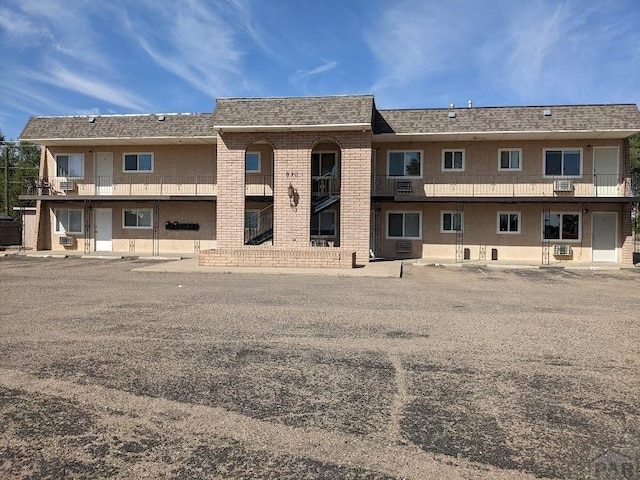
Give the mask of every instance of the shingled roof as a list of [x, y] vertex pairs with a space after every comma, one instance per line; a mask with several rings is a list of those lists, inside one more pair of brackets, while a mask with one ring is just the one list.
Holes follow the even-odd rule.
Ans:
[[131, 143], [215, 143], [216, 136], [212, 113], [195, 114], [121, 115], [72, 116], [56, 117], [31, 117], [20, 136], [20, 140], [48, 145], [61, 144], [88, 144], [117, 142], [126, 144], [128, 139]]
[[640, 112], [635, 104], [461, 108], [441, 109], [376, 110], [373, 95], [348, 95], [344, 96], [267, 98], [218, 98], [215, 113], [179, 114], [71, 116], [57, 117], [31, 117], [20, 136], [20, 140], [46, 145], [169, 144], [199, 144], [216, 142], [216, 129], [237, 131], [361, 129], [374, 131], [374, 141], [484, 140], [510, 138], [528, 139], [597, 138], [623, 138], [640, 131]]
[[626, 136], [640, 130], [640, 112], [635, 104], [617, 104], [611, 105], [532, 106], [520, 107], [502, 107], [434, 109], [388, 110], [377, 111], [374, 120], [374, 134], [411, 135], [474, 134], [523, 133], [565, 132], [569, 133], [586, 132], [617, 132], [621, 136]]
[[373, 95], [346, 95], [344, 96], [305, 97], [266, 98], [223, 98], [217, 100], [215, 112], [215, 125], [217, 129], [258, 131], [262, 130], [295, 129], [321, 129], [326, 128], [356, 129], [366, 128], [370, 131], [373, 119], [374, 105]]

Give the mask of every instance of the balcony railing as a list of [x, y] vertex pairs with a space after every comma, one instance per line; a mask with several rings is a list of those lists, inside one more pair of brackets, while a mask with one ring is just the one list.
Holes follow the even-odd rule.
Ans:
[[246, 174], [245, 179], [245, 194], [248, 196], [273, 196], [273, 177], [270, 175], [250, 174]]
[[216, 177], [209, 175], [165, 176], [141, 174], [131, 175], [101, 176], [90, 178], [42, 177], [26, 180], [24, 195], [68, 195], [91, 196], [103, 195], [109, 196], [211, 196], [217, 193]]
[[379, 196], [416, 198], [416, 197], [552, 197], [563, 196], [586, 197], [632, 197], [637, 185], [628, 178], [616, 174], [604, 175], [584, 175], [580, 177], [543, 177], [539, 175], [472, 175], [449, 174], [420, 178], [377, 176], [373, 177], [372, 195]]

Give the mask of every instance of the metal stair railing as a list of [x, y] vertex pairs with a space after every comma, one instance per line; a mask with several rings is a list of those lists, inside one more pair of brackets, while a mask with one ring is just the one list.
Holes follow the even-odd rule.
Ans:
[[320, 176], [314, 176], [312, 179], [313, 213], [316, 214], [328, 208], [337, 202], [340, 198], [340, 185], [338, 177], [329, 172], [327, 174]]
[[[251, 228], [245, 229], [245, 244], [257, 244], [262, 243], [267, 240], [270, 236], [268, 233], [273, 231], [273, 204], [272, 204], [260, 210], [257, 214], [257, 228]], [[261, 241], [255, 241], [263, 237]]]

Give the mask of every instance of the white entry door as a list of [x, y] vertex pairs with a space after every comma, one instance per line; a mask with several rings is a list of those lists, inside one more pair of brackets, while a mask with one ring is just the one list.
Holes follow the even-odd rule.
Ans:
[[95, 181], [96, 187], [96, 195], [111, 195], [113, 188], [113, 155], [110, 153], [98, 153], [96, 156], [96, 177]]
[[618, 147], [593, 147], [594, 165], [594, 181], [595, 195], [600, 197], [607, 196], [618, 196], [619, 172], [618, 168], [619, 158], [619, 151]]
[[112, 251], [112, 209], [108, 208], [99, 208], [94, 209], [95, 215], [95, 251]]
[[592, 259], [594, 262], [599, 261], [616, 262], [617, 225], [617, 212], [594, 212], [592, 215]]

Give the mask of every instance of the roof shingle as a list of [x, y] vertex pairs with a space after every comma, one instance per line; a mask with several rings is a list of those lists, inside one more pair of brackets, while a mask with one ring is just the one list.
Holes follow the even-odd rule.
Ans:
[[[126, 115], [47, 117], [31, 117], [20, 135], [20, 139], [25, 141], [49, 139], [89, 139], [120, 138], [173, 138], [216, 137], [212, 113], [196, 114]], [[165, 116], [163, 121], [158, 120], [161, 116]], [[90, 122], [91, 117], [96, 121]]]
[[373, 95], [346, 95], [344, 96], [266, 98], [224, 98], [216, 100], [215, 123], [216, 127], [265, 127], [288, 126], [367, 125], [371, 125], [374, 108]]
[[[531, 106], [523, 107], [483, 107], [443, 109], [381, 110], [376, 112], [374, 123], [374, 134], [393, 133], [399, 134], [446, 133], [520, 132], [630, 130], [640, 130], [640, 112], [635, 104], [618, 104], [612, 105]], [[544, 109], [551, 112], [550, 116], [543, 116]], [[455, 118], [448, 118], [451, 111], [455, 112]]]

